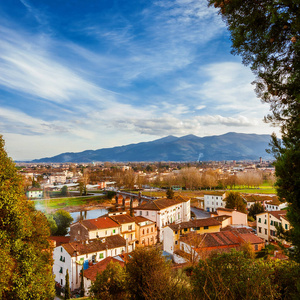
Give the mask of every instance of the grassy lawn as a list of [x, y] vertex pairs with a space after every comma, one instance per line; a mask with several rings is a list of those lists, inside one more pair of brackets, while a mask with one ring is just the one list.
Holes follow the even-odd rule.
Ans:
[[55, 209], [64, 208], [70, 206], [78, 206], [96, 203], [97, 204], [106, 203], [104, 202], [108, 201], [105, 196], [89, 196], [87, 197], [69, 197], [52, 199], [42, 200], [36, 200], [35, 203], [36, 206], [40, 205], [42, 206], [46, 206], [50, 209]]

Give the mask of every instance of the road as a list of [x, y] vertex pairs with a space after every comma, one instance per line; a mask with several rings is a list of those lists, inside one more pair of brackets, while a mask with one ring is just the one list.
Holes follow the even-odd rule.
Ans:
[[197, 219], [201, 219], [208, 218], [210, 217], [210, 213], [193, 207], [191, 207], [191, 210], [195, 215]]

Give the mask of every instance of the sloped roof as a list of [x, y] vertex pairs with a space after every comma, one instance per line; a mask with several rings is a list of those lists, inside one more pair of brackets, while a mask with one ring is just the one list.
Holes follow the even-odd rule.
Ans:
[[204, 197], [205, 195], [216, 196], [222, 196], [226, 193], [225, 192], [217, 191], [205, 191], [204, 193]]
[[160, 198], [162, 199], [158, 199], [151, 201], [149, 201], [145, 202], [138, 206], [133, 209], [137, 210], [154, 210], [158, 211], [172, 206], [177, 205], [185, 201], [177, 199]]
[[71, 226], [76, 224], [80, 223], [84, 226], [89, 230], [93, 230], [110, 228], [117, 227], [120, 225], [111, 219], [112, 218], [106, 217], [100, 217], [102, 218], [90, 219], [86, 220], [82, 220], [78, 222], [72, 224]]
[[263, 240], [254, 234], [252, 233], [241, 233], [243, 234], [239, 234], [239, 237], [243, 238], [241, 239], [248, 243], [253, 244], [259, 244], [263, 243], [264, 245], [264, 240]]
[[146, 218], [142, 216], [136, 216], [132, 218], [134, 219], [136, 224], [138, 224], [144, 222], [149, 222], [149, 224], [155, 223], [155, 222]]
[[280, 217], [282, 217], [286, 219], [286, 217], [287, 211], [285, 210], [280, 210], [278, 211], [269, 211], [269, 213], [275, 217], [280, 220]]
[[124, 262], [119, 260], [112, 257], [107, 257], [96, 264], [90, 267], [86, 270], [84, 272], [84, 277], [91, 280], [91, 281], [95, 281], [96, 279], [97, 274], [103, 272], [107, 267], [107, 266], [110, 262], [117, 263], [122, 267], [126, 266]]
[[120, 224], [132, 223], [135, 222], [134, 218], [127, 214], [121, 214], [119, 215], [113, 215], [109, 216], [111, 219]]
[[177, 224], [172, 224], [168, 226], [174, 231], [176, 231], [180, 229], [191, 228], [197, 227], [212, 226], [216, 226], [220, 225], [221, 227], [221, 223], [217, 220], [214, 218], [207, 218], [203, 219], [196, 219], [185, 222], [184, 222]]
[[[90, 240], [87, 242], [72, 242], [67, 244], [63, 244], [62, 247], [68, 252], [70, 256], [75, 257], [76, 255], [75, 251], [77, 251], [77, 255], [81, 255], [86, 254], [93, 253], [104, 250], [108, 249], [112, 249], [120, 247], [126, 246], [126, 242], [124, 238], [119, 235], [114, 235], [101, 239], [103, 238]], [[106, 240], [103, 243], [102, 240]]]

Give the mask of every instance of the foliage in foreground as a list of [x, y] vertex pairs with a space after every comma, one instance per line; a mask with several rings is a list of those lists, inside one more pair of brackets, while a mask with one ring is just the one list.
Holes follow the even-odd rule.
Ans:
[[0, 299], [54, 299], [54, 279], [52, 273], [52, 250], [48, 238], [50, 234], [48, 223], [43, 213], [35, 210], [33, 204], [26, 199], [23, 193], [23, 185], [21, 177], [18, 173], [13, 162], [7, 155], [4, 149], [4, 141], [0, 135]]
[[206, 260], [200, 261], [198, 265], [193, 271], [193, 275], [191, 281], [194, 295], [196, 299], [218, 299], [223, 300], [245, 299], [249, 300], [253, 299], [298, 299], [300, 291], [300, 285], [298, 281], [300, 274], [300, 265], [292, 261], [278, 261], [255, 259], [248, 258], [241, 252], [234, 251], [230, 253], [219, 254]]

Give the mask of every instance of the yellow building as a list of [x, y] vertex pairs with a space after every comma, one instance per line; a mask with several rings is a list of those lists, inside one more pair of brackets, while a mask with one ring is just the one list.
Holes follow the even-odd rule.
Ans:
[[176, 250], [179, 249], [179, 240], [182, 235], [187, 234], [191, 232], [195, 232], [200, 234], [209, 233], [220, 232], [221, 224], [222, 223], [214, 218], [208, 218], [204, 219], [199, 219], [191, 220], [187, 222], [183, 222], [178, 224], [172, 224], [168, 226], [164, 227], [164, 231], [163, 250], [171, 254]]

